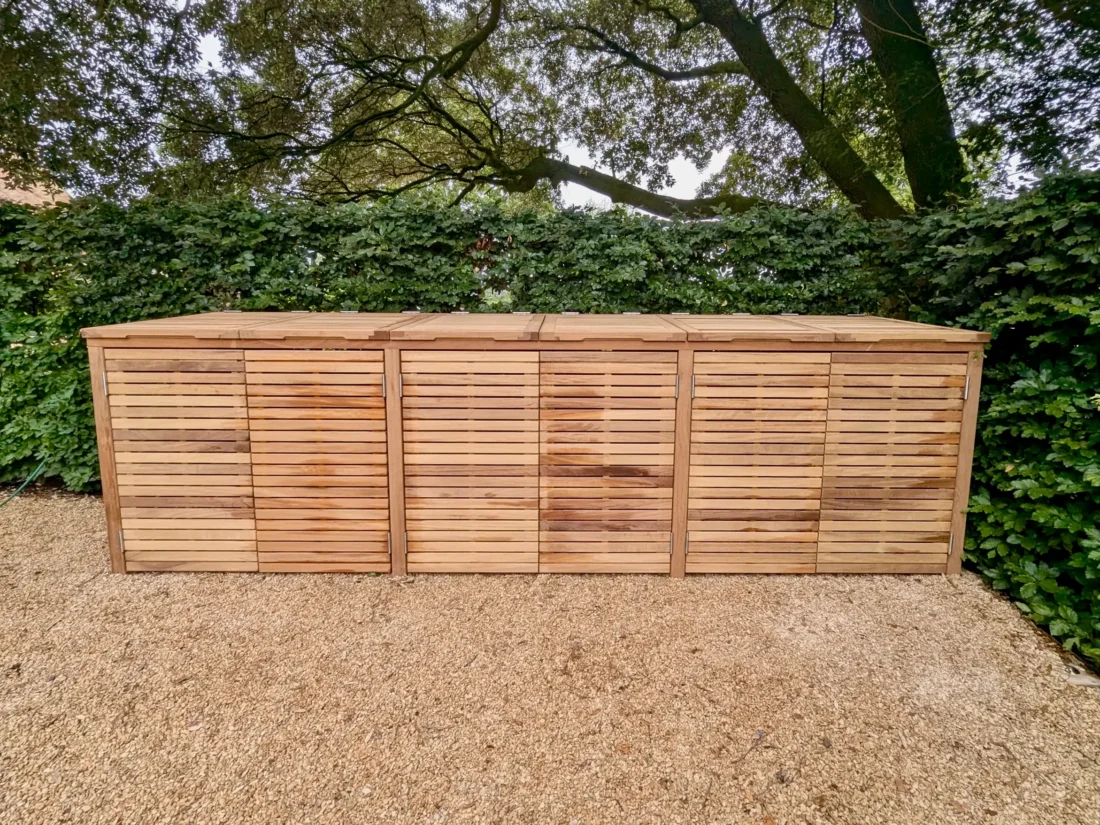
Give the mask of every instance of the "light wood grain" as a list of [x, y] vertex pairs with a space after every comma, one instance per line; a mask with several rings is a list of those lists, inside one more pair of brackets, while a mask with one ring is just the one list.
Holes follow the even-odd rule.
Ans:
[[113, 435], [114, 481], [104, 483], [105, 501], [117, 496], [126, 570], [186, 569], [191, 570], [256, 570], [256, 530], [245, 396], [244, 355], [240, 352], [203, 349], [110, 350], [104, 361], [108, 390], [105, 402]]
[[[259, 569], [271, 572], [303, 570], [358, 572], [390, 572], [389, 561], [371, 553], [362, 558], [346, 554], [345, 542], [384, 548], [391, 529], [389, 499], [381, 494], [388, 486], [386, 400], [383, 396], [384, 358], [381, 350], [272, 352], [247, 350], [245, 354]], [[287, 543], [312, 544], [311, 552], [287, 558], [283, 551]], [[310, 491], [311, 495], [287, 495], [284, 484], [271, 482], [272, 478], [293, 480], [293, 489]], [[340, 411], [347, 419], [312, 418]], [[294, 414], [294, 418], [267, 418], [275, 411]]]

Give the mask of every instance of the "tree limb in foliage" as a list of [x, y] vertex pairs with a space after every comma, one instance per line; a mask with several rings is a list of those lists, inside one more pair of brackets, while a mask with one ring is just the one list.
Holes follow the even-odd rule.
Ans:
[[658, 194], [589, 168], [546, 157], [539, 157], [523, 168], [502, 176], [502, 184], [506, 190], [517, 192], [529, 191], [541, 181], [548, 181], [555, 185], [565, 182], [576, 183], [609, 198], [614, 202], [632, 206], [662, 217], [695, 219], [715, 217], [723, 213], [739, 213], [772, 203], [764, 199], [731, 194], [707, 198], [684, 199]]
[[627, 64], [669, 82], [674, 82], [727, 75], [745, 75], [746, 71], [740, 61], [721, 61], [684, 70], [670, 70], [650, 61], [619, 43], [602, 31], [590, 25], [578, 23], [572, 24], [569, 28], [589, 35], [599, 41], [594, 44], [580, 44], [575, 47], [584, 50], [599, 51], [618, 56]]
[[913, 0], [856, 0], [864, 37], [870, 47], [873, 59], [884, 84], [887, 102], [895, 121], [906, 172], [915, 204], [919, 207], [932, 207], [952, 197], [970, 195], [966, 166], [955, 133], [952, 117], [931, 47]]
[[817, 162], [840, 191], [868, 218], [890, 219], [902, 217], [906, 211], [852, 147], [842, 133], [821, 111], [800, 87], [772, 49], [759, 22], [746, 16], [732, 0], [689, 0], [702, 19], [716, 28], [734, 49], [749, 75], [780, 117], [794, 129], [809, 155]]

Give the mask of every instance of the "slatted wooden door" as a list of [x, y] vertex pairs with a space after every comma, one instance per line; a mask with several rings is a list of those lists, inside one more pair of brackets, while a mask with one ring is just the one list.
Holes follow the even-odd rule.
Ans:
[[537, 572], [538, 563], [538, 352], [413, 350], [402, 351], [403, 417], [408, 572]]
[[687, 572], [809, 573], [815, 570], [829, 383], [830, 353], [699, 352], [695, 354], [689, 487]]
[[546, 351], [541, 353], [541, 523], [539, 569], [544, 572], [615, 572], [668, 573], [670, 568], [671, 522], [677, 357], [675, 352], [630, 352]]
[[833, 353], [820, 542], [817, 568], [818, 572], [945, 572], [966, 378], [967, 353]]
[[248, 403], [254, 473], [259, 570], [271, 572], [389, 572], [390, 566], [385, 406], [383, 396], [383, 360], [381, 351], [248, 350], [246, 354]]
[[114, 443], [126, 570], [256, 571], [257, 560], [243, 355], [239, 352], [211, 349], [140, 349], [110, 348], [105, 350], [107, 392]]

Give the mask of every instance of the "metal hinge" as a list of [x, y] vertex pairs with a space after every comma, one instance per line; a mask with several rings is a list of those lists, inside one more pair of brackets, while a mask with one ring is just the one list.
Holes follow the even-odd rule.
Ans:
[[123, 530], [119, 528], [118, 532], [118, 536], [120, 552], [125, 553], [124, 538]]
[[970, 378], [968, 375], [966, 378], [964, 389], [964, 401], [968, 399], [969, 396]]
[[680, 379], [679, 375], [675, 375], [675, 383], [674, 398], [678, 399], [679, 395], [680, 387]]
[[399, 398], [403, 398], [403, 374], [399, 372], [398, 378], [398, 382]]
[[386, 379], [386, 375], [383, 370], [382, 377], [382, 396], [385, 400], [387, 396]]
[[674, 535], [670, 532], [669, 549], [669, 553], [671, 557], [674, 553]]
[[388, 555], [392, 556], [392, 534], [389, 532], [387, 532], [387, 551]]
[[109, 393], [107, 375], [106, 369], [102, 373], [103, 392], [105, 396], [110, 394]]
[[685, 533], [685, 557], [689, 551], [690, 545], [690, 532]]
[[953, 550], [953, 535], [949, 535], [949, 539], [948, 556], [951, 557]]
[[694, 399], [696, 395], [696, 381], [694, 373], [691, 380], [691, 398]]
[[408, 535], [406, 531], [403, 535], [403, 552], [407, 557], [408, 551]]

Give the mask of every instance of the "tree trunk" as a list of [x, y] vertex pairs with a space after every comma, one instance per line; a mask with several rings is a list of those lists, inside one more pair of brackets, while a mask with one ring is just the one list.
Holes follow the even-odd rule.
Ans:
[[906, 212], [834, 125], [797, 84], [770, 46], [759, 23], [748, 18], [737, 8], [733, 0], [689, 0], [702, 19], [716, 28], [734, 49], [749, 75], [777, 112], [798, 134], [805, 149], [843, 194], [868, 218], [891, 219], [902, 217]]
[[887, 101], [894, 118], [906, 172], [915, 204], [923, 208], [936, 206], [953, 196], [967, 196], [972, 190], [966, 178], [966, 168], [955, 133], [951, 114], [931, 48], [913, 0], [856, 0], [863, 34], [885, 87]]

